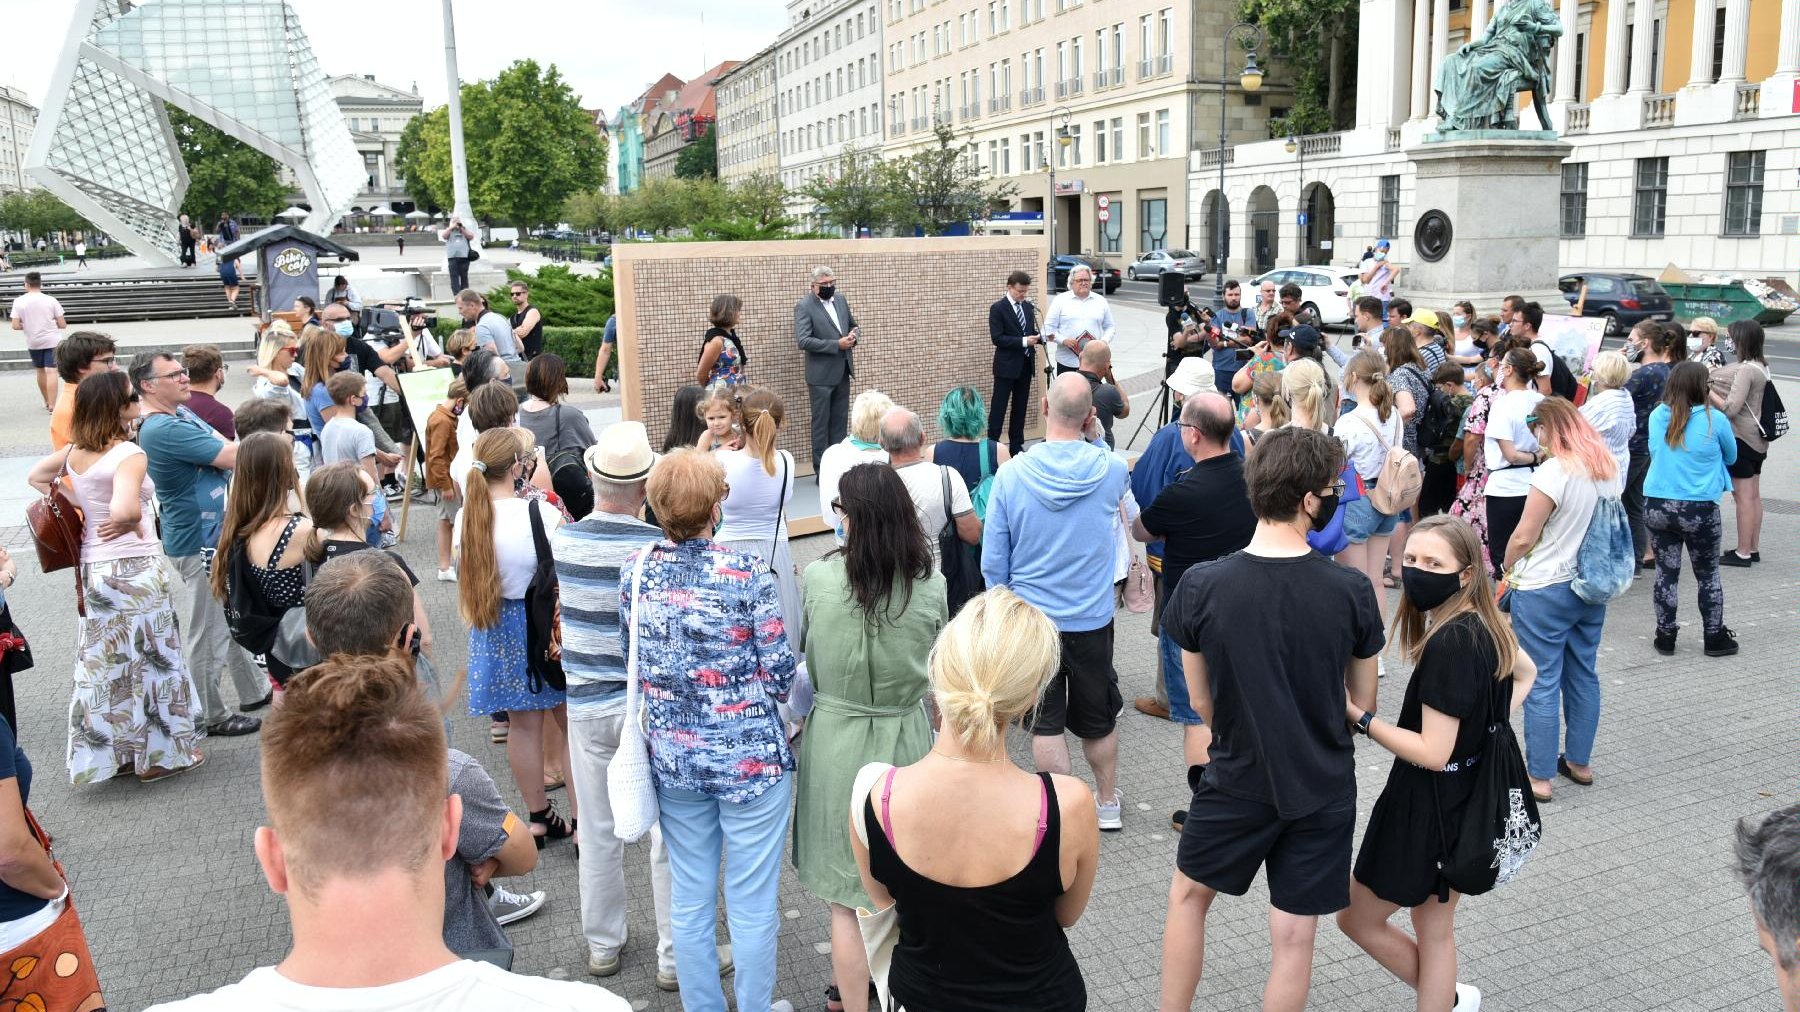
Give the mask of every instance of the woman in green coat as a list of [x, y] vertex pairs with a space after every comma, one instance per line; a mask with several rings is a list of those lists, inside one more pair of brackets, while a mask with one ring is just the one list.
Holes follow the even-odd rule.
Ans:
[[854, 908], [868, 905], [849, 840], [849, 801], [856, 772], [866, 763], [878, 761], [904, 766], [920, 760], [931, 747], [931, 729], [924, 702], [929, 690], [926, 658], [947, 619], [946, 593], [906, 486], [885, 463], [854, 466], [844, 474], [831, 508], [842, 520], [847, 543], [804, 571], [805, 657], [816, 695], [799, 748], [793, 860], [802, 884], [830, 904], [834, 985], [828, 992], [828, 1008], [866, 1011], [869, 974]]

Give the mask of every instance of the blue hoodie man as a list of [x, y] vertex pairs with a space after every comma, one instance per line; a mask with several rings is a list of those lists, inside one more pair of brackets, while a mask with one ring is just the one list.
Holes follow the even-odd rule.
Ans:
[[1120, 829], [1120, 798], [1116, 789], [1116, 716], [1122, 704], [1112, 660], [1115, 546], [1111, 529], [1130, 480], [1125, 462], [1102, 446], [1086, 443], [1081, 432], [1094, 411], [1087, 379], [1072, 372], [1052, 383], [1045, 410], [1046, 441], [1007, 463], [995, 476], [984, 529], [982, 571], [988, 587], [1006, 586], [1052, 618], [1062, 638], [1060, 666], [1031, 722], [1034, 759], [1039, 770], [1066, 774], [1070, 769], [1064, 729], [1081, 739], [1095, 777], [1101, 830]]

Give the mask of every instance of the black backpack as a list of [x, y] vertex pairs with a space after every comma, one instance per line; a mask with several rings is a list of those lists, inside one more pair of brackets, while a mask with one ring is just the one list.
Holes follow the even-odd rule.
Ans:
[[952, 506], [949, 478], [950, 468], [940, 465], [945, 521], [937, 536], [940, 553], [940, 569], [945, 579], [948, 615], [954, 617], [969, 600], [983, 592], [986, 588], [980, 569], [980, 546], [965, 544], [957, 534], [955, 520], [951, 514]]
[[1549, 353], [1551, 374], [1551, 386], [1553, 394], [1573, 402], [1578, 388], [1577, 379], [1566, 363], [1546, 342], [1534, 341], [1533, 346], [1542, 344]]
[[1454, 436], [1460, 422], [1451, 399], [1441, 388], [1427, 380], [1425, 384], [1426, 401], [1419, 413], [1419, 419], [1416, 429], [1418, 446], [1423, 453], [1444, 448]]
[[562, 445], [561, 434], [561, 414], [567, 407], [559, 403], [552, 407], [555, 427], [546, 458], [554, 490], [573, 520], [581, 520], [592, 512], [594, 504], [594, 488], [580, 449]]
[[[223, 607], [232, 639], [261, 663], [275, 681], [284, 685], [292, 675], [319, 662], [320, 658], [305, 636], [305, 609], [303, 605], [278, 610], [270, 606], [247, 558], [247, 541], [239, 540], [227, 550], [227, 595]], [[310, 561], [302, 562], [303, 582], [310, 586], [314, 568]], [[197, 592], [210, 593], [210, 588], [203, 587]]]

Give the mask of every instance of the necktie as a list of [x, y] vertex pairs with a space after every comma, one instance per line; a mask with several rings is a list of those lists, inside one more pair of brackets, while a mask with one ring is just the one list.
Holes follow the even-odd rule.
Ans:
[[1027, 330], [1026, 318], [1023, 312], [1022, 303], [1016, 302], [1013, 303], [1022, 333]]

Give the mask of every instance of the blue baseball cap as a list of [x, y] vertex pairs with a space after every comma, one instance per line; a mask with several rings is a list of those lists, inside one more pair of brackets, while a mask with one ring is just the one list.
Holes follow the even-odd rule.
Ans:
[[1378, 240], [1375, 244], [1376, 248], [1382, 249], [1386, 249], [1390, 248], [1390, 241], [1384, 238]]

